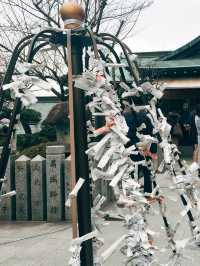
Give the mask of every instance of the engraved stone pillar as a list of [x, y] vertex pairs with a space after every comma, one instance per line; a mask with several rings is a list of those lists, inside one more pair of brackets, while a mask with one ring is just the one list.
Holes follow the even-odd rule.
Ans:
[[[15, 170], [14, 163], [15, 156], [12, 154], [11, 154], [9, 159], [5, 175], [5, 180], [3, 183], [1, 193], [4, 194], [5, 194], [12, 190], [15, 190], [14, 174]], [[0, 220], [10, 220], [15, 219], [15, 206], [16, 198], [14, 197], [10, 197], [12, 198], [3, 198], [0, 204]], [[1, 154], [3, 147], [0, 147], [0, 154]]]
[[65, 201], [64, 177], [64, 167], [65, 151], [65, 147], [63, 146], [48, 146], [46, 150], [46, 163], [47, 185], [47, 220], [52, 222], [59, 221], [63, 220], [65, 217], [65, 209], [64, 205]]
[[19, 220], [31, 220], [31, 192], [30, 163], [30, 158], [26, 156], [22, 155], [15, 162], [15, 167], [16, 187], [16, 219]]
[[[71, 185], [71, 156], [67, 156], [69, 157], [65, 160], [65, 202], [67, 198], [68, 200], [69, 194], [71, 191], [72, 190]], [[70, 219], [71, 221], [71, 208], [66, 206], [65, 209], [65, 219], [69, 221]]]
[[31, 160], [31, 192], [32, 220], [37, 221], [46, 220], [46, 203], [47, 205], [46, 198], [46, 177], [45, 158], [39, 155], [36, 156], [36, 157]]

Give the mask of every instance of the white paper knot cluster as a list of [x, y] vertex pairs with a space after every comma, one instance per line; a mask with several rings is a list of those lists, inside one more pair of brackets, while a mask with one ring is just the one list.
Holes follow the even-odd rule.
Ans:
[[[126, 255], [125, 266], [132, 262], [136, 265], [146, 266], [151, 264], [155, 257], [150, 234], [147, 228], [147, 220], [149, 205], [146, 197], [153, 198], [157, 200], [160, 210], [160, 214], [165, 222], [165, 229], [170, 249], [176, 254], [176, 262], [182, 257], [181, 253], [183, 249], [178, 241], [174, 239], [175, 234], [182, 220], [177, 222], [175, 229], [172, 229], [167, 218], [167, 206], [160, 194], [160, 190], [159, 186], [156, 182], [156, 172], [151, 160], [144, 157], [150, 155], [150, 148], [152, 144], [158, 144], [162, 150], [164, 158], [157, 171], [162, 171], [167, 170], [172, 175], [174, 184], [181, 196], [183, 196], [187, 203], [181, 214], [182, 217], [188, 215], [188, 211], [194, 210], [199, 213], [199, 204], [198, 181], [194, 174], [198, 168], [196, 164], [189, 165], [183, 164], [180, 168], [180, 154], [176, 146], [171, 141], [171, 127], [161, 110], [156, 107], [157, 101], [161, 98], [166, 87], [166, 83], [159, 86], [152, 85], [150, 82], [145, 82], [138, 86], [133, 83], [130, 87], [122, 81], [119, 85], [123, 91], [121, 94], [121, 100], [111, 84], [111, 79], [105, 71], [106, 63], [92, 58], [91, 71], [86, 71], [80, 76], [75, 78], [75, 86], [85, 91], [86, 95], [90, 97], [90, 102], [86, 105], [92, 115], [92, 121], [88, 121], [89, 148], [86, 152], [89, 158], [90, 174], [94, 183], [98, 180], [108, 180], [115, 193], [117, 206], [126, 210], [123, 217], [128, 230], [126, 235], [114, 244], [114, 247], [110, 247], [109, 254], [99, 256], [99, 250], [104, 242], [98, 238], [94, 239], [95, 261], [96, 265], [100, 266], [111, 253], [118, 247], [121, 242], [125, 241], [121, 249], [122, 253]], [[139, 140], [134, 146], [126, 147], [129, 140], [127, 136], [129, 129], [124, 118], [120, 100], [127, 106], [131, 107], [136, 112], [145, 112], [153, 127], [153, 131], [152, 135], [143, 134], [142, 132], [147, 128], [145, 122], [138, 126], [136, 135]], [[143, 193], [140, 185], [137, 180], [131, 177], [138, 177], [138, 164], [148, 167], [154, 186], [152, 193]], [[97, 221], [97, 217], [104, 217], [104, 212], [100, 210], [101, 196], [98, 195], [92, 212], [93, 218], [93, 226], [95, 230], [99, 230], [100, 225]], [[195, 221], [189, 221], [192, 232], [192, 238], [185, 242], [184, 248], [188, 247], [188, 243], [199, 244], [200, 233], [195, 219]], [[94, 119], [100, 117], [105, 117], [105, 126], [95, 129]], [[142, 105], [138, 105], [134, 102], [134, 98], [145, 96], [148, 100]], [[138, 162], [133, 161], [130, 157], [138, 154], [142, 155], [145, 159]], [[120, 67], [112, 64], [108, 67]], [[177, 173], [177, 164], [179, 164], [179, 168]]]
[[[86, 95], [90, 96], [92, 100], [87, 104], [93, 116], [105, 116], [105, 124], [109, 123], [109, 130], [99, 129], [95, 130], [91, 123], [88, 123], [90, 135], [92, 137], [101, 136], [101, 139], [97, 142], [93, 141], [89, 144], [89, 148], [86, 152], [90, 161], [89, 166], [90, 164], [91, 177], [94, 182], [99, 179], [110, 180], [110, 185], [114, 190], [117, 199], [117, 203], [120, 207], [127, 208], [141, 209], [141, 206], [148, 204], [144, 196], [140, 191], [140, 185], [137, 181], [133, 180], [131, 175], [135, 170], [135, 162], [131, 160], [130, 155], [137, 154], [136, 146], [126, 147], [126, 145], [129, 141], [127, 134], [129, 129], [124, 118], [119, 98], [110, 81], [110, 79], [102, 70], [105, 65], [98, 61], [95, 67], [93, 62], [93, 72], [87, 71], [81, 76], [75, 79], [75, 86], [86, 91]], [[144, 220], [139, 212], [138, 215], [132, 214], [128, 220], [131, 221], [131, 229], [129, 229], [126, 238], [126, 242], [128, 246], [126, 255], [130, 258], [130, 254], [136, 258], [140, 258], [148, 257], [148, 262], [152, 255], [151, 246], [148, 241], [148, 237]], [[145, 140], [147, 144], [155, 142], [158, 140], [150, 136], [141, 135], [141, 141]], [[93, 218], [96, 214], [93, 211]], [[128, 219], [125, 215], [124, 220]], [[133, 248], [132, 243], [135, 243]], [[138, 90], [143, 90], [139, 88]]]
[[[11, 97], [14, 99], [18, 98], [22, 101], [22, 106], [26, 107], [37, 102], [37, 98], [34, 93], [34, 90], [38, 91], [39, 90], [46, 90], [50, 91], [52, 89], [52, 85], [48, 82], [43, 80], [36, 76], [25, 74], [29, 71], [34, 70], [37, 66], [38, 65], [28, 63], [24, 63], [19, 65], [18, 66], [18, 70], [20, 74], [15, 76], [13, 76], [13, 80], [11, 83], [3, 85], [3, 90], [10, 90], [11, 94]], [[36, 86], [33, 88], [31, 87]]]

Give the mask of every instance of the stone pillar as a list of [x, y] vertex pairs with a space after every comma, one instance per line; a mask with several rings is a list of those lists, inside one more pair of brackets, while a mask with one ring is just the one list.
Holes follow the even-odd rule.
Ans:
[[30, 160], [31, 159], [26, 156], [22, 155], [15, 162], [15, 167], [16, 187], [16, 219], [19, 220], [31, 220], [31, 188], [30, 167]]
[[38, 155], [31, 160], [31, 202], [32, 216], [32, 220], [37, 221], [47, 220], [46, 219], [46, 203], [47, 205], [46, 198], [46, 177], [45, 158], [39, 155]]
[[[15, 155], [11, 154], [9, 159], [5, 175], [5, 180], [2, 186], [1, 194], [5, 194], [12, 190], [15, 190], [15, 180], [14, 182], [15, 176], [15, 170], [14, 163]], [[0, 220], [10, 220], [15, 219], [15, 210], [16, 198], [14, 197], [10, 197], [12, 198], [3, 198], [0, 204]], [[3, 147], [0, 147], [0, 154], [1, 154]]]
[[64, 205], [65, 201], [64, 177], [64, 167], [65, 151], [65, 147], [63, 146], [48, 146], [46, 150], [46, 163], [47, 185], [47, 221], [51, 221], [52, 222], [64, 220], [65, 214], [65, 209]]
[[[65, 160], [65, 202], [68, 197], [69, 197], [69, 193], [70, 193], [72, 189], [71, 186], [71, 156], [67, 156], [69, 157]], [[65, 219], [69, 221], [70, 219], [71, 221], [71, 208], [65, 206]]]

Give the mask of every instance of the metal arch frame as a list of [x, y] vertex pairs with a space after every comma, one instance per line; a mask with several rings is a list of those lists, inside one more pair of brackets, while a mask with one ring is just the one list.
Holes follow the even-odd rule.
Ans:
[[[51, 28], [47, 28], [47, 29], [40, 31], [38, 34], [34, 35], [34, 36], [31, 42], [28, 53], [27, 58], [27, 62], [31, 63], [35, 54], [34, 54], [33, 50], [34, 52], [34, 47], [36, 43], [40, 37], [45, 37], [43, 36], [47, 33], [51, 33], [50, 38], [52, 35], [52, 33], [57, 33], [58, 31], [57, 29]], [[44, 36], [48, 38], [50, 36]]]
[[[99, 51], [97, 47], [97, 43], [98, 44], [102, 45], [109, 49], [115, 58], [115, 59], [117, 63], [121, 63], [120, 59], [115, 51], [112, 46], [111, 46], [107, 43], [103, 42], [101, 35], [103, 34], [94, 34], [88, 26], [86, 29], [89, 34], [93, 44], [94, 53], [96, 58], [99, 58], [99, 54], [98, 56]], [[109, 41], [113, 36], [114, 40], [111, 41], [116, 42], [120, 44], [125, 55], [129, 66], [132, 71], [132, 69], [133, 67], [130, 60], [127, 52], [126, 49], [131, 53], [131, 51], [129, 47], [128, 47], [124, 44], [116, 37], [110, 34], [108, 34], [109, 36]], [[119, 67], [119, 70], [123, 81], [128, 84], [130, 82], [127, 82], [125, 77], [124, 72], [122, 67]], [[139, 85], [139, 80], [137, 83], [137, 77], [133, 69], [133, 71], [132, 75], [137, 85]], [[106, 38], [104, 37], [104, 39], [108, 39]], [[106, 33], [105, 35], [107, 35]]]
[[[29, 45], [30, 41], [30, 40], [33, 36], [34, 35], [30, 35], [25, 37], [16, 45], [16, 46], [13, 52], [11, 57], [7, 68], [6, 71], [2, 84], [4, 85], [9, 83], [10, 82], [16, 65], [17, 61], [18, 60], [23, 49], [28, 45]], [[3, 106], [4, 94], [2, 89], [2, 94], [0, 100], [0, 109], [1, 111]]]
[[[49, 45], [49, 41], [45, 41], [44, 39], [44, 42], [39, 45], [32, 50], [30, 58], [29, 57], [30, 62], [32, 62], [34, 58], [34, 57], [40, 49], [48, 45]], [[52, 88], [51, 90], [56, 96], [62, 100], [66, 100], [66, 97], [64, 95], [64, 91], [62, 86], [61, 90], [63, 94], [63, 95], [57, 92], [56, 90]], [[49, 68], [48, 69], [52, 74], [57, 82], [60, 83], [60, 80], [56, 73], [56, 72]]]
[[[115, 58], [117, 63], [120, 64], [121, 62], [119, 57], [114, 49], [109, 44], [102, 42], [98, 40], [97, 39], [97, 44], [104, 46], [108, 49], [109, 49], [112, 54]], [[128, 82], [126, 80], [123, 68], [121, 67], [119, 67], [119, 70], [121, 75], [122, 81], [126, 83], [127, 84]]]
[[[141, 79], [141, 70], [140, 69], [137, 61], [135, 61], [134, 64], [138, 73], [138, 74]], [[128, 52], [129, 54], [133, 54], [133, 53], [129, 46], [127, 45], [123, 42], [122, 42], [124, 46]], [[141, 81], [142, 83], [142, 80]]]
[[[103, 52], [100, 50], [98, 50], [100, 56], [106, 63], [106, 59], [107, 59]], [[108, 67], [105, 67], [105, 71], [106, 71], [108, 75], [110, 75], [110, 71], [109, 71]]]
[[[64, 35], [62, 32], [57, 29], [52, 28], [48, 28], [44, 30], [35, 35], [33, 39], [29, 48], [27, 59], [27, 62], [31, 63], [32, 62], [35, 55], [44, 45], [43, 44], [39, 45], [34, 49], [35, 44], [36, 44], [40, 37], [50, 38], [49, 39], [53, 36], [51, 35], [54, 34], [62, 33]], [[58, 97], [63, 100], [64, 100], [67, 98], [63, 95], [59, 95], [56, 90], [52, 89], [52, 92]], [[58, 82], [58, 84], [60, 80], [59, 79], [55, 72], [51, 70], [52, 73]], [[64, 43], [59, 43], [61, 47], [62, 46], [65, 47]], [[52, 34], [49, 36], [46, 36], [47, 35], [44, 35], [48, 33]], [[48, 44], [51, 42], [49, 40], [48, 42], [45, 43]]]
[[34, 58], [34, 57], [39, 50], [48, 45], [49, 45], [49, 42], [47, 41], [42, 43], [41, 44], [34, 48], [31, 54], [33, 58]]
[[[33, 58], [40, 48], [47, 44], [48, 43], [43, 43], [38, 46], [35, 49], [34, 47], [36, 43], [40, 37], [47, 38], [52, 36], [52, 33], [57, 33], [58, 31], [57, 29], [49, 28], [42, 31], [35, 35], [33, 34], [25, 37], [21, 40], [18, 43], [15, 48], [13, 52], [8, 66], [3, 80], [2, 85], [7, 84], [11, 81], [14, 70], [17, 62], [23, 49], [29, 45], [30, 45], [26, 62], [32, 62]], [[13, 111], [11, 116], [8, 130], [8, 134], [4, 143], [0, 161], [0, 178], [4, 178], [9, 157], [11, 150], [10, 143], [12, 135], [13, 130], [16, 122], [16, 118], [20, 111], [21, 107], [21, 102], [19, 98], [18, 97], [15, 101]], [[2, 94], [0, 100], [0, 109], [1, 111], [3, 107], [4, 97], [5, 95], [2, 90]], [[49, 36], [45, 36], [46, 33], [51, 33], [51, 35]], [[1, 192], [2, 185], [2, 181], [0, 184], [0, 190]]]
[[[3, 80], [3, 85], [8, 84], [11, 80], [17, 62], [23, 49], [27, 46], [30, 45], [29, 51], [28, 53], [27, 62], [31, 62], [32, 61], [34, 56], [40, 48], [46, 45], [48, 43], [43, 43], [34, 49], [34, 46], [37, 41], [40, 37], [46, 33], [50, 33], [55, 32], [57, 31], [52, 29], [48, 29], [43, 31], [38, 34], [34, 35], [33, 34], [25, 37], [17, 44], [13, 52], [8, 66]], [[10, 143], [12, 135], [13, 130], [16, 122], [16, 118], [19, 113], [21, 109], [21, 102], [19, 98], [18, 97], [15, 101], [14, 106], [9, 125], [8, 134], [4, 143], [0, 161], [0, 178], [4, 178], [5, 173], [11, 150]], [[4, 95], [3, 92], [0, 101], [0, 110], [2, 110], [4, 99]], [[2, 181], [0, 184], [0, 190], [1, 192], [2, 185]]]
[[132, 52], [129, 46], [127, 46], [124, 42], [120, 41], [117, 37], [109, 33], [100, 33], [97, 35], [101, 36], [106, 39], [106, 38], [113, 39], [113, 41], [112, 39], [113, 43], [118, 43], [122, 48], [123, 52], [126, 51], [125, 53], [127, 54], [127, 52], [130, 54], [132, 54]]
[[[92, 38], [91, 33], [87, 28], [86, 31], [88, 31], [90, 35], [91, 39], [94, 39], [96, 43], [100, 45], [102, 45], [109, 49], [115, 58], [117, 63], [121, 63], [119, 56], [117, 54], [113, 48], [107, 43], [100, 40], [99, 39], [98, 37], [101, 36], [99, 37], [103, 36], [104, 37], [100, 39], [111, 40], [118, 43], [121, 47], [123, 51], [130, 69], [132, 73], [131, 73], [133, 77], [137, 84], [139, 84], [139, 82], [137, 79], [137, 78], [134, 73], [133, 67], [128, 54], [127, 51], [130, 53], [131, 53], [131, 51], [129, 47], [125, 44], [120, 41], [117, 37], [113, 36], [110, 34], [106, 34], [102, 33], [98, 35], [94, 35], [93, 34], [94, 38]], [[36, 42], [37, 42], [40, 37], [46, 37], [48, 38], [50, 36], [42, 36], [46, 33], [59, 33], [58, 29], [48, 28], [35, 35], [33, 40], [32, 41], [30, 48], [29, 47], [28, 60], [26, 61], [31, 62], [32, 60], [31, 56], [32, 57], [34, 57], [34, 55], [32, 55], [32, 52]], [[121, 75], [122, 81], [128, 84], [131, 82], [127, 82], [125, 77], [123, 68], [119, 66], [119, 70]], [[137, 69], [138, 72], [139, 70], [138, 68], [135, 64], [135, 66]], [[40, 48], [41, 47], [38, 47], [38, 51]], [[111, 39], [113, 38], [114, 40]], [[94, 47], [94, 42], [93, 45]]]
[[[86, 161], [86, 158], [84, 142], [87, 140], [86, 133], [85, 121], [82, 114], [84, 109], [84, 101], [82, 91], [81, 93], [77, 92], [75, 96], [74, 101], [76, 98], [77, 108], [81, 108], [82, 112], [76, 118], [75, 124], [79, 126], [82, 125], [82, 128], [85, 128], [85, 132], [80, 133], [82, 134], [75, 133], [79, 143], [78, 148], [80, 154], [77, 158], [82, 158], [84, 153], [84, 160], [79, 160], [82, 162], [82, 166], [79, 166], [77, 172], [77, 181], [80, 176], [84, 178], [85, 177], [88, 184], [84, 189], [84, 196], [86, 201], [86, 194], [90, 198], [89, 192], [90, 188], [88, 180], [89, 180], [89, 176], [86, 165], [84, 165], [84, 161]], [[20, 98], [16, 98], [14, 108], [12, 112], [9, 127], [9, 132], [4, 145], [1, 157], [0, 164], [0, 177], [4, 177], [9, 157], [11, 150], [10, 143], [17, 115], [19, 114], [22, 106]], [[55, 34], [59, 30], [51, 29], [47, 29], [33, 36], [32, 40], [25, 43], [23, 48], [30, 44], [27, 58], [26, 62], [31, 63], [33, 60], [35, 55], [39, 50], [39, 49], [47, 44], [45, 38], [50, 40], [54, 32]], [[79, 235], [82, 236], [91, 231], [91, 204], [89, 199], [87, 204], [83, 202], [83, 197], [80, 199], [78, 195], [78, 202], [81, 204], [78, 204], [78, 217], [80, 213], [79, 226]], [[74, 74], [81, 74], [82, 68], [80, 62], [82, 55], [82, 49], [84, 45], [81, 40], [81, 35], [77, 36], [77, 38], [75, 33], [74, 44], [72, 54], [73, 61], [72, 65]], [[91, 240], [84, 242], [83, 244], [81, 254], [81, 265], [86, 265], [91, 266], [93, 265], [92, 244]], [[9, 80], [7, 77], [7, 82], [10, 81], [19, 55], [15, 60], [11, 60], [12, 69], [9, 73]], [[61, 38], [61, 43], [65, 48], [65, 40], [63, 32]], [[37, 41], [42, 37], [45, 41], [36, 46]], [[45, 33], [50, 33], [50, 36], [46, 36]], [[86, 216], [84, 210], [86, 210], [87, 215]], [[83, 195], [83, 188], [81, 193]], [[2, 187], [2, 182], [1, 185], [0, 190]], [[21, 50], [18, 54], [20, 55]], [[75, 113], [80, 113], [76, 111]], [[86, 205], [83, 209], [84, 205]]]
[[[40, 37], [45, 37], [50, 38], [50, 36], [44, 36], [44, 34], [49, 33], [59, 33], [58, 29], [48, 28], [35, 35], [34, 38], [31, 43], [29, 50], [27, 62], [32, 62], [34, 56], [41, 47], [39, 45], [36, 52], [36, 49], [33, 55], [33, 49], [36, 43]], [[139, 82], [134, 72], [133, 67], [128, 54], [127, 51], [127, 49], [130, 54], [131, 52], [130, 48], [125, 45], [127, 44], [122, 43], [117, 37], [113, 36], [110, 34], [101, 34], [99, 35], [103, 35], [107, 36], [102, 38], [105, 39], [109, 39], [106, 37], [112, 38], [113, 38], [115, 42], [119, 43], [124, 53], [128, 64], [132, 75], [137, 85], [139, 84]], [[95, 40], [96, 43], [104, 46], [111, 51], [112, 55], [114, 56], [117, 63], [121, 63], [119, 56], [117, 54], [113, 48], [107, 43], [99, 40], [96, 35], [91, 34], [91, 31], [88, 29], [86, 29], [89, 33], [92, 40], [92, 42], [94, 42]], [[119, 67], [119, 69], [122, 81], [126, 83], [126, 84], [130, 84], [131, 83], [127, 81], [125, 77], [124, 71], [122, 67]], [[103, 56], [102, 52], [101, 55], [101, 57], [105, 59]], [[53, 76], [55, 73], [52, 72]], [[136, 65], [137, 69], [138, 71], [138, 67]], [[94, 43], [93, 43], [93, 47], [94, 47]], [[108, 68], [107, 71], [108, 73]]]
[[139, 85], [139, 78], [135, 72], [134, 66], [136, 69], [135, 63], [133, 67], [132, 63], [129, 57], [129, 55], [127, 51], [127, 47], [116, 37], [111, 35], [112, 34], [100, 34], [103, 35], [107, 35], [102, 37], [104, 41], [105, 40], [109, 40], [115, 42], [117, 42], [120, 46], [124, 54], [130, 70], [130, 72], [133, 77], [136, 84], [137, 85]]
[[[117, 86], [115, 78], [115, 69], [113, 68], [111, 69], [112, 73], [111, 74], [108, 67], [105, 67], [105, 71], [107, 72], [109, 76], [113, 76], [112, 77], [113, 80], [112, 80], [114, 88], [115, 88], [116, 90]], [[114, 63], [113, 62], [109, 57], [105, 56], [105, 54], [99, 49], [98, 51], [101, 57], [105, 62], [109, 61], [110, 63]]]
[[[26, 62], [30, 63], [33, 61], [34, 57], [39, 50], [43, 47], [48, 44], [47, 39], [48, 39], [50, 43], [50, 39], [54, 34], [59, 33], [58, 29], [49, 28], [42, 31], [35, 35], [28, 36], [17, 45], [12, 56], [9, 66], [8, 66], [4, 80], [4, 84], [9, 83], [12, 77], [14, 70], [16, 64], [21, 52], [26, 46], [30, 45]], [[15, 102], [14, 108], [11, 117], [9, 127], [9, 132], [5, 144], [4, 144], [0, 162], [0, 178], [4, 178], [5, 173], [10, 153], [11, 152], [10, 143], [17, 115], [20, 113], [21, 107], [21, 101], [19, 97]], [[131, 73], [137, 85], [139, 82], [134, 72], [133, 66], [128, 55], [126, 47], [114, 36], [110, 35], [104, 35], [100, 34], [101, 39], [99, 41], [101, 45], [102, 43], [110, 50], [118, 63], [121, 62], [119, 58], [112, 47], [108, 44], [103, 43], [104, 40], [109, 40], [117, 42], [121, 47], [123, 51], [127, 61], [130, 68]], [[80, 61], [82, 54], [82, 49], [84, 45], [81, 40], [87, 41], [87, 35], [81, 37], [81, 34], [77, 34], [77, 30], [75, 36], [76, 47], [73, 47], [74, 51], [74, 55], [72, 52], [73, 59], [77, 64], [73, 66], [75, 74], [79, 74], [81, 69], [80, 64], [78, 64], [78, 58]], [[81, 256], [87, 258], [88, 266], [93, 265], [93, 257], [88, 258], [87, 254], [92, 254], [92, 251], [87, 250], [85, 243], [82, 249], [82, 252], [84, 249], [84, 255]], [[86, 230], [90, 225], [85, 226], [86, 222], [91, 223], [90, 217], [85, 218], [83, 222], [82, 230], [79, 232], [81, 236], [88, 232]], [[96, 40], [98, 41], [98, 36], [99, 35], [95, 36], [93, 34], [89, 36], [92, 41], [93, 45], [97, 58], [99, 58], [98, 51], [96, 44]], [[83, 106], [80, 105], [83, 110], [84, 108], [83, 94], [80, 94], [80, 98], [77, 103], [83, 103]], [[80, 151], [80, 159], [83, 153], [85, 155], [85, 150], [83, 146], [80, 145], [79, 149]], [[124, 73], [122, 68], [120, 68], [120, 72], [123, 82], [124, 80], [127, 84]], [[81, 120], [82, 116], [76, 116], [76, 125], [80, 120], [83, 125], [85, 121]], [[83, 201], [80, 208], [82, 213], [80, 217], [84, 218], [83, 205]], [[37, 41], [41, 39], [45, 41], [36, 46]], [[92, 208], [89, 205], [90, 199], [86, 205], [85, 209]], [[64, 38], [62, 41], [58, 43], [65, 47]], [[86, 132], [83, 131], [81, 139], [85, 138]], [[79, 168], [77, 178], [82, 177], [79, 172]], [[88, 170], [84, 170], [83, 178], [86, 173]], [[60, 32], [62, 37], [64, 36], [64, 32]], [[75, 96], [78, 100], [79, 93]], [[2, 182], [0, 185], [0, 191], [2, 186]], [[84, 33], [88, 31], [84, 29]], [[84, 167], [82, 165], [80, 169]], [[84, 168], [87, 168], [85, 165]], [[86, 191], [89, 193], [89, 190]], [[89, 45], [91, 46], [91, 42]], [[85, 265], [83, 261], [83, 265]]]
[[[105, 40], [109, 40], [115, 42], [113, 43], [118, 43], [122, 49], [123, 52], [126, 58], [131, 74], [132, 75], [137, 86], [139, 86], [140, 82], [139, 83], [139, 78], [135, 72], [135, 71], [133, 67], [132, 63], [129, 57], [127, 50], [127, 46], [122, 42], [115, 36], [111, 35], [113, 34], [105, 33], [101, 33], [96, 36], [103, 38], [101, 39]], [[136, 68], [136, 69], [138, 68], [134, 65]], [[130, 53], [130, 48], [129, 51]]]
[[[4, 178], [5, 173], [11, 150], [10, 145], [10, 139], [11, 141], [12, 134], [16, 120], [16, 117], [19, 112], [21, 105], [20, 99], [16, 99], [13, 110], [9, 125], [8, 134], [5, 143], [4, 143], [0, 161], [0, 178]], [[8, 66], [3, 80], [3, 84], [8, 84], [11, 80], [17, 62], [23, 49], [28, 45], [30, 44], [30, 40], [33, 36], [34, 35], [29, 35], [22, 39], [16, 46], [11, 57], [10, 61]], [[0, 101], [0, 110], [2, 110], [4, 99], [4, 95], [3, 92]], [[3, 184], [1, 181], [0, 186], [0, 192]]]
[[[23, 48], [24, 50], [25, 46], [27, 46], [28, 45], [24, 42], [29, 41], [30, 43], [30, 39], [35, 35], [32, 34], [30, 35], [29, 35], [25, 37], [21, 40], [18, 43], [14, 49], [13, 53], [12, 54], [11, 58], [9, 62], [9, 64], [7, 68], [6, 73], [4, 77], [3, 84], [7, 84], [10, 80], [11, 76], [12, 78], [13, 71], [11, 70], [13, 70], [18, 59]], [[12, 75], [9, 75], [10, 74]]]
[[[42, 31], [35, 35], [31, 35], [27, 36], [20, 41], [16, 46], [14, 50], [7, 69], [3, 82], [4, 85], [10, 82], [17, 62], [23, 49], [27, 46], [30, 45], [27, 58], [27, 62], [31, 63], [36, 53], [43, 47], [50, 42], [45, 42], [39, 45], [35, 49], [35, 45], [40, 37], [46, 38], [50, 38], [53, 33], [58, 33], [59, 31], [57, 29], [49, 28]], [[10, 152], [10, 147], [9, 147], [13, 129], [15, 124], [17, 114], [20, 112], [21, 107], [21, 103], [19, 99], [16, 99], [14, 107], [9, 126], [8, 135], [6, 141], [4, 145], [0, 162], [0, 177], [3, 178], [4, 176]], [[132, 75], [137, 85], [139, 82], [134, 72], [130, 59], [127, 52], [128, 49], [130, 53], [130, 49], [125, 46], [118, 38], [109, 34], [102, 34], [104, 33], [98, 35], [106, 40], [111, 40], [118, 43], [121, 47], [123, 51], [129, 66]], [[120, 60], [117, 54], [114, 50], [109, 44], [99, 41], [97, 37], [98, 43], [105, 46], [111, 51], [115, 58], [118, 64]], [[121, 76], [123, 81], [126, 82], [125, 76], [122, 68], [119, 68]], [[2, 109], [4, 97], [3, 92], [0, 101], [0, 109]], [[93, 46], [95, 46], [94, 39], [96, 43], [96, 38], [93, 38], [90, 31], [88, 31], [93, 42]], [[50, 36], [46, 36], [44, 35], [50, 33]], [[2, 182], [0, 185], [0, 189], [1, 191]], [[100, 55], [103, 57], [103, 54]]]
[[[118, 87], [115, 75], [115, 70], [113, 67], [110, 72], [109, 67], [105, 67], [105, 71], [106, 71], [108, 75], [112, 77], [112, 82], [115, 89], [116, 90], [117, 90], [117, 86]], [[100, 56], [105, 62], [109, 62], [108, 61], [113, 64], [114, 64], [113, 60], [112, 60], [108, 57], [99, 49], [98, 50], [98, 51], [100, 55]]]
[[[33, 50], [29, 51], [29, 63], [31, 63], [33, 61], [34, 57], [37, 53], [39, 50], [48, 45], [49, 45], [49, 41], [45, 41], [45, 39], [43, 40], [44, 42], [34, 48], [35, 45], [37, 41], [36, 40], [33, 46], [32, 47]], [[59, 94], [55, 89], [51, 89], [54, 94], [62, 100], [64, 100], [67, 98], [64, 96]], [[60, 82], [59, 78], [56, 74], [56, 72], [49, 68], [48, 69], [53, 75], [55, 79], [58, 83]], [[40, 37], [40, 36], [36, 39], [38, 40]], [[47, 37], [46, 35], [45, 38]], [[63, 90], [62, 88], [61, 90]]]

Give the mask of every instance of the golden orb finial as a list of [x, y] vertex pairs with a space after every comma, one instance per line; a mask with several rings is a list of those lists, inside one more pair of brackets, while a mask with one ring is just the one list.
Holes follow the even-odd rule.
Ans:
[[73, 29], [79, 27], [84, 21], [85, 17], [85, 13], [83, 8], [78, 4], [74, 2], [69, 2], [63, 4], [60, 9], [60, 13], [64, 23], [66, 29]]

